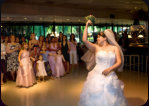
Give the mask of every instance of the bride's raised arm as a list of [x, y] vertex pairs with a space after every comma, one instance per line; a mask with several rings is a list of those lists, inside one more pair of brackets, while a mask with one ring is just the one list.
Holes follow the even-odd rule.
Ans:
[[91, 20], [88, 20], [86, 23], [86, 25], [84, 31], [82, 40], [90, 51], [94, 52], [96, 48], [96, 45], [92, 43], [87, 40], [88, 26], [90, 24], [92, 24]]

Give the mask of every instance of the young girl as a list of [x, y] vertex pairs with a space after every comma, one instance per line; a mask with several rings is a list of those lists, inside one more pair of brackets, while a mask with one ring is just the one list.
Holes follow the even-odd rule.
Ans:
[[42, 55], [44, 61], [45, 61], [44, 65], [45, 63], [45, 67], [47, 74], [51, 76], [52, 72], [51, 73], [50, 65], [48, 60], [48, 56], [50, 52], [46, 50], [46, 46], [42, 46], [42, 51], [40, 51], [41, 56]]
[[39, 49], [39, 47], [35, 46], [34, 45], [30, 52], [31, 56], [31, 57], [35, 59], [35, 61], [33, 61], [33, 66], [35, 76], [37, 71], [36, 68], [36, 63], [40, 54]]
[[64, 76], [65, 72], [64, 65], [63, 64], [63, 60], [65, 63], [64, 55], [63, 57], [62, 53], [60, 49], [58, 49], [56, 57], [56, 77], [59, 77], [57, 78]]
[[39, 81], [41, 81], [42, 78], [44, 82], [45, 79], [45, 75], [46, 77], [47, 75], [45, 68], [43, 58], [41, 54], [39, 57], [39, 60], [37, 62], [37, 71], [36, 76], [39, 77]]
[[28, 45], [27, 43], [24, 43], [23, 48], [19, 53], [18, 59], [20, 64], [19, 67], [17, 74], [16, 85], [19, 86], [25, 87], [29, 87], [35, 84], [36, 82], [35, 76], [33, 71], [32, 62], [30, 59], [35, 60], [29, 56]]

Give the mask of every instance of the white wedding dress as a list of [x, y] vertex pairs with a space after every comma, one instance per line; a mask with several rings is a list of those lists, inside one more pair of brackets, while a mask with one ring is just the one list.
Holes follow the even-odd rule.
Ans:
[[82, 106], [128, 106], [128, 104], [123, 94], [123, 90], [124, 86], [123, 84], [118, 78], [115, 72], [113, 70], [108, 76], [104, 76], [102, 73], [106, 68], [110, 67], [115, 64], [116, 58], [115, 53], [111, 51], [110, 52], [102, 51], [104, 50], [97, 52], [95, 57], [96, 61], [96, 65], [90, 73], [88, 74], [86, 82], [84, 84], [80, 98], [79, 104], [77, 105]]

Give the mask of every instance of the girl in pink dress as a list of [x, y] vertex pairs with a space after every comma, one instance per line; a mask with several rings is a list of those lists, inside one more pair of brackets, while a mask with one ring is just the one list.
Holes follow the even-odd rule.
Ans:
[[62, 53], [60, 49], [57, 51], [56, 60], [56, 77], [59, 77], [57, 78], [64, 76], [65, 72], [64, 65], [63, 64], [63, 60], [65, 63], [64, 55], [63, 57]]
[[49, 62], [52, 72], [52, 76], [54, 76], [54, 78], [56, 74], [55, 67], [55, 59], [56, 53], [58, 46], [57, 42], [56, 44], [53, 36], [51, 39], [51, 42], [49, 46], [49, 52], [50, 50], [49, 57], [48, 58]]
[[17, 73], [16, 86], [27, 87], [29, 87], [35, 84], [36, 82], [36, 81], [32, 65], [32, 61], [29, 59], [33, 59], [34, 61], [34, 58], [30, 58], [28, 49], [28, 44], [26, 43], [25, 42], [22, 50], [21, 50], [18, 57], [19, 63], [20, 63], [19, 68]]

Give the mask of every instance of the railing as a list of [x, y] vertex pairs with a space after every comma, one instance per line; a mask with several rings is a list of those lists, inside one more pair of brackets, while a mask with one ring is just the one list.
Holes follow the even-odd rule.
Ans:
[[148, 56], [138, 55], [124, 55], [124, 60], [125, 58], [124, 63], [124, 69], [129, 69], [130, 71], [134, 70], [133, 71], [143, 72], [147, 72], [148, 68]]

